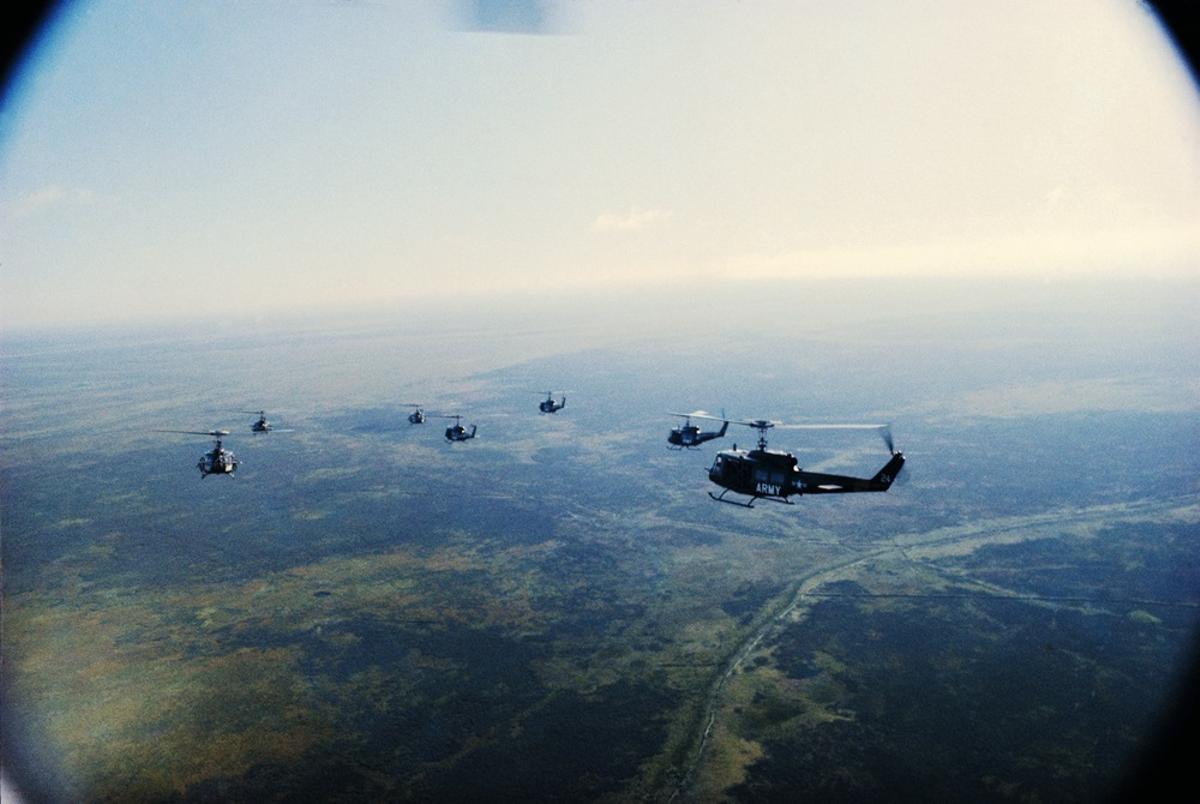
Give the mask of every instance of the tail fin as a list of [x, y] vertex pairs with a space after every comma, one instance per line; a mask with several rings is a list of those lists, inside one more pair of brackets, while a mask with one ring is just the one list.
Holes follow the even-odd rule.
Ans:
[[729, 422], [726, 419], [722, 424], [721, 428], [716, 437], [724, 437], [726, 433]]
[[891, 459], [871, 480], [872, 485], [876, 486], [880, 490], [887, 490], [892, 484], [900, 472], [906, 460], [901, 452], [896, 452]]

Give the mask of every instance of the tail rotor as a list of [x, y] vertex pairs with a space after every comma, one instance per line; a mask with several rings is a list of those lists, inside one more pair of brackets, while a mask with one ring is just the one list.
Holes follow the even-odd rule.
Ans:
[[893, 436], [889, 425], [882, 425], [880, 428], [880, 433], [890, 453], [894, 454], [896, 453]]

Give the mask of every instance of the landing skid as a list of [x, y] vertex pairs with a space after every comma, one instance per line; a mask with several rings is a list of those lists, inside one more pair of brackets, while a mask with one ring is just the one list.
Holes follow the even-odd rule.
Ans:
[[719, 495], [713, 495], [711, 491], [707, 493], [713, 500], [746, 508], [752, 508], [754, 501], [759, 499], [790, 505], [794, 504], [785, 498], [757, 495], [751, 495], [748, 502], [742, 502], [724, 499], [725, 495], [730, 492], [730, 489], [726, 489]]

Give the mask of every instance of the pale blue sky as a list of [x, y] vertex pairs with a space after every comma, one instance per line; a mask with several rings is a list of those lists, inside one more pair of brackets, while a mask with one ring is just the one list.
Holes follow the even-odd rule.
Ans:
[[215, 307], [246, 316], [329, 304], [429, 297], [450, 287], [472, 291], [657, 287], [719, 279], [897, 276], [1200, 274], [1200, 111], [1192, 80], [1153, 18], [1138, 3], [1113, 0], [983, 3], [954, 0], [680, 4], [608, 2], [548, 4], [548, 36], [482, 31], [454, 5], [365, 2], [79, 2], [68, 11], [16, 85], [0, 122], [0, 313], [9, 326], [197, 315]]

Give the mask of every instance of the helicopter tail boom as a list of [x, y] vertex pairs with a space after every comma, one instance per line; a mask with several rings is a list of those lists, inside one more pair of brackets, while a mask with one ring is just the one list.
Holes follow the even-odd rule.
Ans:
[[887, 492], [904, 465], [905, 459], [902, 453], [897, 452], [881, 470], [870, 479], [801, 471], [797, 493], [806, 494], [868, 492]]

